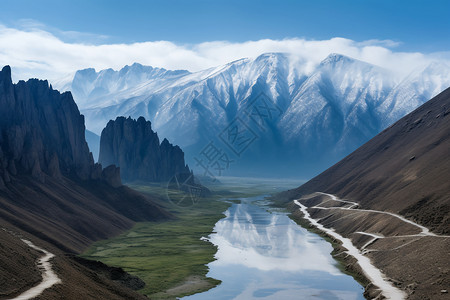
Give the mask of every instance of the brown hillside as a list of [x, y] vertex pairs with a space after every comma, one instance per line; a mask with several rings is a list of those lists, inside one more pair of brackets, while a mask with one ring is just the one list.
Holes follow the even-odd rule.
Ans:
[[289, 200], [317, 191], [327, 192], [360, 203], [362, 207], [399, 213], [439, 233], [450, 233], [450, 88], [449, 88], [397, 122], [382, 132], [335, 165], [296, 189], [289, 191], [282, 196]]

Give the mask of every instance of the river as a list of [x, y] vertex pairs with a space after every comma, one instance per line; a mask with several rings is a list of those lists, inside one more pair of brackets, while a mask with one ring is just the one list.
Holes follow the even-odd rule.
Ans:
[[344, 274], [337, 268], [337, 264], [330, 254], [332, 248], [330, 244], [317, 235], [309, 232], [292, 221], [285, 212], [270, 209], [263, 196], [248, 198], [242, 198], [240, 203], [234, 203], [225, 213], [226, 217], [216, 223], [213, 234], [208, 237], [209, 241], [218, 247], [214, 262], [210, 263], [208, 276], [223, 281], [220, 285], [208, 291], [183, 298], [184, 299], [290, 299], [333, 299], [358, 300], [363, 299], [363, 288], [350, 276]]

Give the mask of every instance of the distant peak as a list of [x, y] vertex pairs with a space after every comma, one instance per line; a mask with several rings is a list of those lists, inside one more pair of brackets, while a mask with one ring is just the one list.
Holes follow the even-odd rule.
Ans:
[[321, 63], [321, 65], [335, 64], [335, 63], [343, 61], [348, 62], [355, 61], [355, 59], [349, 57], [341, 54], [335, 53], [330, 53]]
[[93, 68], [85, 68], [87, 69], [77, 70], [74, 77], [83, 76], [95, 76], [97, 73], [95, 69]]
[[336, 66], [339, 64], [345, 64], [349, 65], [351, 64], [355, 64], [361, 67], [375, 68], [376, 69], [380, 71], [384, 69], [376, 65], [347, 56], [341, 54], [335, 53], [331, 53], [320, 63], [319, 67], [330, 66]]
[[[151, 66], [142, 65], [142, 64], [136, 62], [131, 65], [126, 65], [118, 72], [122, 73], [125, 72], [129, 70], [138, 71], [144, 71], [142, 70], [148, 71], [152, 71], [153, 69], [157, 70], [160, 68], [154, 68]], [[159, 69], [162, 70], [166, 70], [164, 69]]]
[[117, 72], [115, 70], [111, 68], [106, 68], [108, 69], [101, 70], [99, 73], [102, 74], [109, 73], [113, 73]]
[[95, 68], [85, 68], [87, 69], [78, 70], [77, 72], [83, 73], [87, 73], [96, 72]]

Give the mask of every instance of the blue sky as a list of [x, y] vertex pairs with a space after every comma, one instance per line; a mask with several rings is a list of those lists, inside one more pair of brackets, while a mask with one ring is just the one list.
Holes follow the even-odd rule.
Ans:
[[196, 43], [221, 40], [236, 42], [264, 39], [302, 38], [320, 40], [335, 37], [342, 37], [358, 41], [374, 39], [399, 41], [398, 50], [428, 52], [446, 51], [450, 50], [450, 0], [332, 0], [290, 1], [282, 0], [274, 1], [198, 0], [194, 1], [180, 0], [165, 0], [157, 1], [139, 0], [131, 1], [103, 0], [79, 0], [75, 1], [53, 0], [2, 0], [0, 5], [1, 11], [0, 23], [9, 27], [21, 27], [26, 19], [41, 23], [51, 32], [62, 31], [74, 31], [94, 34], [93, 36], [83, 35], [76, 37], [92, 43], [125, 43], [164, 40], [180, 43]]
[[403, 75], [434, 62], [450, 64], [450, 0], [315, 0], [307, 1], [279, 0], [275, 1], [197, 0], [129, 0], [125, 1], [109, 0], [0, 0], [0, 65], [12, 65], [14, 79], [26, 79], [30, 77], [57, 79], [73, 74], [77, 70], [94, 66], [97, 70], [108, 68], [119, 69], [134, 62], [169, 69], [186, 69], [193, 72], [221, 65], [243, 57], [254, 58], [263, 53], [272, 52], [281, 52], [293, 55], [308, 66], [303, 72], [308, 73], [330, 53], [339, 53], [399, 72]]

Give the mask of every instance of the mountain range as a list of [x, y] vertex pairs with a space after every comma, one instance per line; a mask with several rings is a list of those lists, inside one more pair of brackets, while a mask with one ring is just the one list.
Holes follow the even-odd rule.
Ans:
[[[153, 128], [162, 136], [181, 146], [185, 150], [187, 163], [199, 174], [210, 175], [254, 175], [274, 176], [278, 175], [308, 178], [327, 168], [393, 123], [450, 85], [450, 66], [434, 63], [403, 77], [383, 68], [339, 54], [331, 54], [310, 72], [289, 55], [281, 53], [268, 53], [253, 59], [242, 59], [217, 67], [193, 73], [182, 70], [173, 71], [134, 64], [117, 71], [110, 69], [97, 72], [93, 69], [80, 70], [74, 75], [53, 84], [61, 90], [70, 90], [86, 119], [86, 127], [98, 135], [108, 122], [118, 116], [144, 117], [152, 122]], [[212, 162], [201, 156], [212, 146], [220, 154], [221, 160]], [[279, 157], [285, 158], [281, 163]]]

